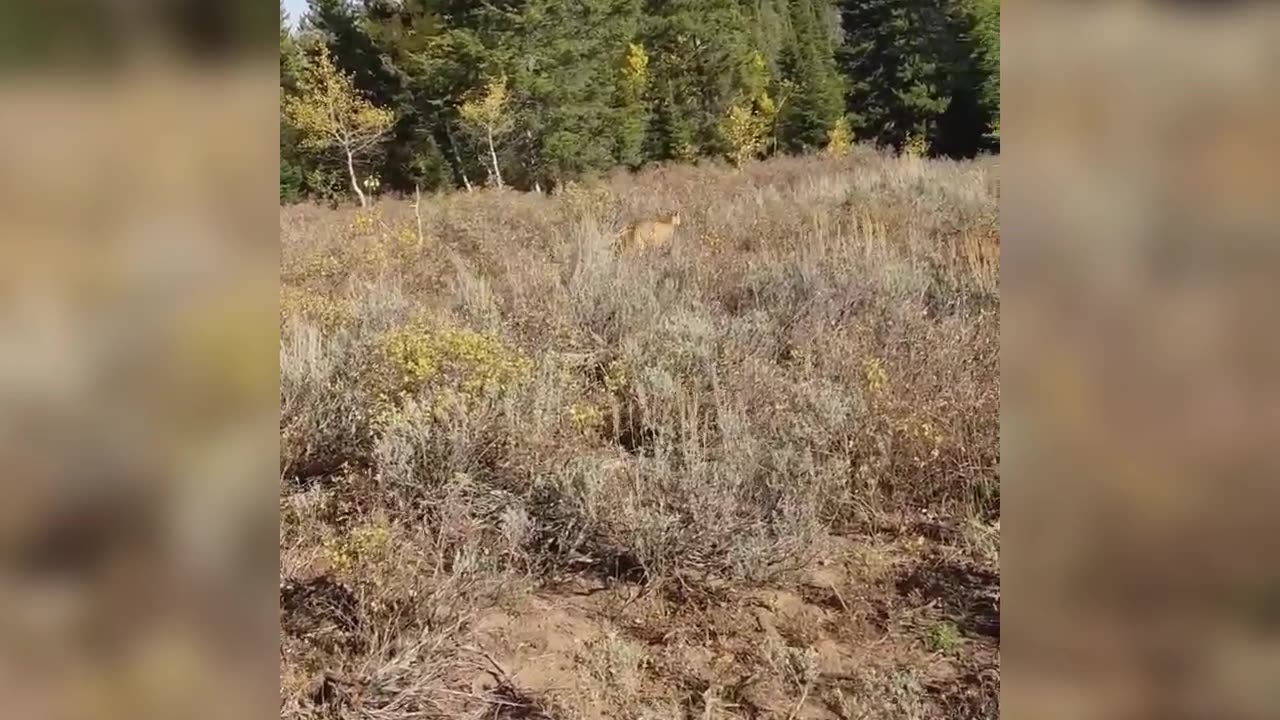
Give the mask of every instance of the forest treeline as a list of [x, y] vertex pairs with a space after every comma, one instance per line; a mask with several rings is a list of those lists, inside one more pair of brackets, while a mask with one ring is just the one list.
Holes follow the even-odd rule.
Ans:
[[307, 12], [295, 23], [281, 10], [281, 199], [330, 198], [371, 190], [426, 191], [493, 184], [542, 189], [621, 166], [713, 156], [739, 162], [772, 154], [844, 149], [850, 142], [872, 142], [910, 152], [962, 157], [999, 149], [999, 0], [359, 0], [310, 0]]

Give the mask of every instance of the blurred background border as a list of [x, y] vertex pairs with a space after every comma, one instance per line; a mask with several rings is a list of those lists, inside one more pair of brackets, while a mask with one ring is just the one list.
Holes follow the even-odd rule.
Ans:
[[[10, 717], [238, 717], [273, 709], [276, 586], [278, 285], [276, 7], [252, 2], [83, 2], [6, 3], [0, 13], [0, 462], [6, 482], [0, 509], [0, 714]], [[1276, 8], [1260, 3], [1051, 3], [1007, 2], [1003, 14], [1003, 355], [1005, 660], [1003, 705], [1011, 717], [1280, 717], [1280, 580], [1274, 558], [1280, 351], [1275, 333], [1280, 98]]]
[[0, 716], [30, 718], [242, 717], [276, 712], [277, 625], [278, 267], [276, 176], [278, 171], [277, 8], [256, 2], [51, 2], [0, 6], [0, 329], [0, 467], [4, 467], [0, 516]]

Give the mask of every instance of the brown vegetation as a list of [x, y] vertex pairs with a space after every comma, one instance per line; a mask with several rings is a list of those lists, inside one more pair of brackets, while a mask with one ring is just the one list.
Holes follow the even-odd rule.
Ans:
[[[281, 716], [357, 718], [996, 718], [999, 620], [998, 232], [995, 165], [890, 158], [864, 150], [840, 159], [780, 159], [744, 167], [667, 167], [569, 189], [553, 197], [494, 190], [422, 201], [420, 234], [412, 205], [388, 200], [366, 211], [304, 206], [282, 210], [281, 445]], [[614, 218], [650, 216], [678, 202], [685, 220], [670, 253], [615, 256], [610, 250]]]

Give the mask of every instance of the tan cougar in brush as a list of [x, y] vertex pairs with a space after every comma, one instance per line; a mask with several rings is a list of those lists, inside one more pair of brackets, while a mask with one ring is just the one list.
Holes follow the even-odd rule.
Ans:
[[614, 248], [620, 251], [628, 251], [633, 250], [642, 251], [669, 246], [673, 238], [676, 229], [682, 222], [678, 211], [672, 214], [650, 221], [637, 222], [626, 227], [615, 237]]

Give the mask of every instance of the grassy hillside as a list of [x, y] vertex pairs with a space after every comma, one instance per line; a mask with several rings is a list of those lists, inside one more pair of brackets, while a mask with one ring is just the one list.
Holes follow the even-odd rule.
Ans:
[[[387, 199], [368, 211], [301, 206], [282, 209], [281, 396], [282, 717], [939, 718], [995, 717], [999, 679], [998, 181], [994, 161], [962, 163], [889, 157], [863, 150], [842, 159], [777, 159], [745, 168], [669, 167], [566, 189], [555, 196], [489, 191], [411, 202]], [[609, 243], [625, 223], [678, 209], [683, 220], [671, 251], [615, 257]]]

